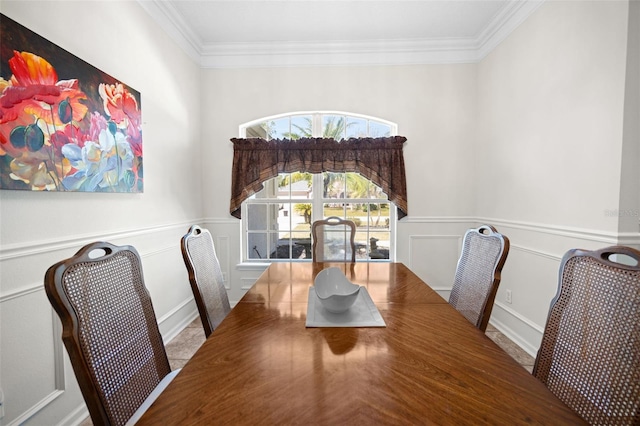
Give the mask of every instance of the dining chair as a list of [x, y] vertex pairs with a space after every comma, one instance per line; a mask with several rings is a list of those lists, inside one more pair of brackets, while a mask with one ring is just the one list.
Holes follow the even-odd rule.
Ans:
[[484, 332], [487, 327], [491, 314], [495, 298], [501, 279], [501, 272], [506, 260], [510, 247], [509, 238], [497, 232], [496, 228], [490, 225], [483, 225], [477, 228], [467, 230], [464, 236], [461, 253], [457, 264], [453, 287], [449, 299], [449, 303], [479, 329]]
[[194, 224], [181, 239], [181, 250], [188, 273], [189, 279], [206, 337], [210, 336], [230, 311], [230, 305], [227, 292], [224, 285], [223, 275], [210, 232]]
[[554, 394], [590, 424], [623, 425], [640, 425], [640, 251], [625, 246], [613, 246], [593, 251], [574, 249], [567, 252], [561, 261], [559, 275], [558, 291], [551, 304], [541, 344], [534, 363], [533, 375], [543, 382]]
[[314, 221], [312, 225], [312, 236], [313, 240], [312, 251], [312, 258], [314, 262], [328, 262], [332, 261], [347, 262], [355, 262], [356, 258], [356, 248], [354, 238], [355, 238], [356, 226], [353, 221], [340, 218], [335, 216], [332, 216], [325, 219]]
[[53, 265], [46, 272], [44, 282], [47, 297], [62, 322], [62, 339], [69, 355], [74, 372], [94, 425], [117, 425], [134, 424], [180, 370], [171, 370], [150, 297], [144, 283], [141, 262], [138, 252], [132, 246], [116, 246], [106, 242], [96, 242], [84, 246], [74, 256]]

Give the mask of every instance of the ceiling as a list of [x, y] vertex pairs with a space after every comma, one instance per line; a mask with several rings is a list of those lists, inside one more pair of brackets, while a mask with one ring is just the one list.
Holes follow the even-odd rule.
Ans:
[[486, 55], [535, 10], [545, 0], [277, 0], [137, 0], [141, 5], [166, 32], [202, 67], [219, 68], [277, 66], [360, 65], [424, 63], [455, 63], [476, 62]]

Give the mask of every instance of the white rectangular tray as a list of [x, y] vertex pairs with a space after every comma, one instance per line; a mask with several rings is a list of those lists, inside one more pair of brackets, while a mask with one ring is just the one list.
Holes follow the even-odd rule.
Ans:
[[372, 300], [365, 287], [360, 288], [358, 297], [351, 308], [347, 311], [339, 314], [328, 312], [322, 305], [313, 286], [309, 290], [307, 315], [306, 322], [306, 327], [386, 327], [386, 324]]

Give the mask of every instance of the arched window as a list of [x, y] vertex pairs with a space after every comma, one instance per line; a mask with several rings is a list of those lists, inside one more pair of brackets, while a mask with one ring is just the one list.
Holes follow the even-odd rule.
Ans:
[[[242, 205], [243, 257], [245, 261], [284, 260], [311, 260], [311, 223], [319, 219], [336, 216], [353, 220], [357, 227], [356, 237], [357, 260], [378, 260], [387, 261], [394, 258], [396, 210], [380, 187], [358, 173], [338, 173], [326, 172], [314, 174], [305, 172], [294, 172], [280, 174], [264, 183], [264, 189], [248, 198]], [[397, 125], [388, 121], [356, 114], [336, 112], [305, 112], [268, 117], [240, 125], [240, 138], [285, 139], [295, 139], [315, 137], [332, 138], [336, 140], [366, 137], [387, 137], [397, 135]]]

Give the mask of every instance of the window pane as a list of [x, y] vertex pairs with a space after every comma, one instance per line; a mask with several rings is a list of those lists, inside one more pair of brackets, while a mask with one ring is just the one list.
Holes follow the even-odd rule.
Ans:
[[389, 259], [390, 237], [390, 232], [371, 232], [370, 241], [369, 240], [370, 246], [369, 257], [372, 259]]
[[267, 204], [247, 204], [247, 228], [249, 231], [260, 230], [268, 230], [267, 209]]
[[267, 247], [267, 233], [248, 233], [248, 258], [257, 260], [258, 259], [266, 259], [268, 254]]
[[368, 120], [354, 117], [347, 117], [346, 128], [346, 138], [350, 138], [365, 137], [368, 135], [367, 130], [367, 121]]
[[292, 225], [292, 230], [301, 230], [299, 231], [309, 230], [311, 221], [312, 213], [312, 203], [294, 203], [293, 206]]
[[345, 138], [345, 132], [346, 124], [344, 116], [334, 115], [322, 115], [322, 137], [333, 138], [339, 140]]
[[369, 214], [370, 228], [375, 229], [383, 229], [387, 231], [390, 229], [390, 203], [372, 203], [368, 205]]
[[349, 172], [351, 173], [346, 173], [346, 198], [368, 198], [369, 192], [370, 181], [358, 173]]
[[302, 137], [313, 137], [312, 128], [312, 116], [292, 116], [291, 119], [291, 132], [290, 139], [298, 139]]
[[370, 181], [369, 184], [369, 198], [377, 198], [386, 199], [389, 197], [383, 192], [382, 188]]
[[345, 205], [341, 203], [324, 203], [323, 208], [323, 219], [333, 216], [344, 218], [346, 217]]
[[270, 139], [279, 139], [288, 138], [290, 134], [290, 119], [287, 117], [283, 118], [271, 121], [270, 130]]
[[385, 124], [373, 121], [369, 121], [369, 137], [383, 137], [390, 136], [391, 132], [390, 126]]
[[261, 122], [263, 123], [258, 123], [246, 128], [246, 138], [262, 138], [267, 139], [268, 131], [268, 122]]
[[307, 199], [311, 198], [312, 194], [312, 181], [313, 177], [311, 173], [304, 172], [295, 172], [291, 174], [290, 178], [291, 184], [291, 198], [303, 198]]
[[338, 173], [324, 172], [323, 175], [323, 198], [344, 198], [345, 194], [345, 173]]
[[287, 173], [282, 173], [276, 178], [277, 182], [277, 198], [290, 198], [291, 179], [291, 175]]
[[289, 232], [285, 233], [271, 233], [271, 238], [275, 243], [271, 252], [270, 252], [269, 258], [280, 259], [290, 259], [291, 242]]
[[[264, 189], [247, 201], [243, 223], [246, 219], [245, 254], [247, 260], [274, 259], [311, 259], [311, 221], [334, 216], [353, 220], [356, 225], [356, 260], [389, 259], [390, 240], [392, 241], [390, 221], [393, 206], [379, 187], [357, 173], [343, 173], [325, 172], [319, 176], [301, 172], [280, 174], [264, 183]], [[379, 121], [337, 113], [333, 114], [314, 113], [306, 115], [293, 115], [265, 120], [261, 123], [245, 127], [247, 137], [262, 137], [266, 139], [283, 138], [297, 139], [302, 137], [323, 136], [339, 140], [347, 138], [390, 136], [392, 127]], [[319, 184], [322, 179], [322, 190], [313, 191], [313, 181]], [[322, 205], [322, 210], [311, 214], [313, 205]], [[321, 128], [312, 128], [317, 123]]]

